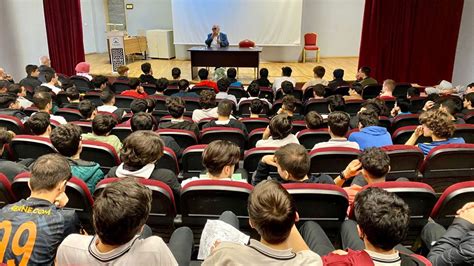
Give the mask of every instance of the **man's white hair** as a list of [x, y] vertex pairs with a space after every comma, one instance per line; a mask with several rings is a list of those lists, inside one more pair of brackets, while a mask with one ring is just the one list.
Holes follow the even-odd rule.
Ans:
[[45, 55], [43, 57], [42, 55], [39, 59], [40, 65], [45, 65], [46, 60], [47, 61], [50, 61], [49, 57]]

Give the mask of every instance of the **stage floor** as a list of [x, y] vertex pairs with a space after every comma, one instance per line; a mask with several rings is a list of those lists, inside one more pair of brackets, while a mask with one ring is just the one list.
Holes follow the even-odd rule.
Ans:
[[[289, 66], [293, 69], [292, 77], [299, 82], [305, 82], [313, 77], [313, 68], [318, 65], [325, 67], [326, 71], [325, 80], [332, 80], [332, 73], [334, 69], [341, 68], [346, 72], [344, 76], [346, 80], [354, 80], [358, 64], [358, 57], [346, 57], [342, 58], [321, 58], [319, 63], [312, 61], [304, 63], [290, 62], [260, 62], [260, 68], [267, 68], [269, 71], [269, 77], [270, 81], [281, 75], [281, 68], [285, 66]], [[126, 65], [130, 68], [129, 76], [134, 77], [139, 77], [142, 73], [140, 67], [142, 63], [149, 62], [152, 66], [153, 74], [156, 78], [165, 77], [171, 79], [171, 68], [178, 67], [182, 70], [181, 78], [191, 80], [190, 60], [175, 60], [177, 59], [167, 60], [155, 59], [141, 60], [140, 56], [136, 56], [135, 61]], [[102, 54], [90, 54], [86, 55], [86, 61], [91, 64], [91, 69], [90, 73], [94, 75], [101, 75], [112, 76], [111, 70], [111, 66], [108, 61], [108, 56], [106, 52]], [[251, 68], [239, 68], [238, 79], [247, 84], [251, 82], [254, 78], [254, 70]]]

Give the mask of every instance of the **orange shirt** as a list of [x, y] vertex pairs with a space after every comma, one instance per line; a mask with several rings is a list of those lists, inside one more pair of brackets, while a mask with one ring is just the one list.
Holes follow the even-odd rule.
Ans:
[[124, 96], [128, 96], [141, 99], [145, 99], [148, 98], [148, 94], [145, 92], [144, 92], [141, 94], [139, 93], [135, 90], [128, 90], [124, 91], [119, 95]]

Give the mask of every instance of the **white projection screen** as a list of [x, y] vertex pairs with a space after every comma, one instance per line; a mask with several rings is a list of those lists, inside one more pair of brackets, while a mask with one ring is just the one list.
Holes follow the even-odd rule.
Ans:
[[227, 34], [231, 45], [238, 44], [241, 40], [248, 39], [254, 41], [257, 45], [272, 46], [292, 46], [300, 44], [301, 38], [302, 0], [172, 0], [172, 8], [174, 39], [174, 43], [180, 45], [203, 45], [208, 33], [211, 32], [212, 25], [216, 24], [220, 25], [221, 31]]

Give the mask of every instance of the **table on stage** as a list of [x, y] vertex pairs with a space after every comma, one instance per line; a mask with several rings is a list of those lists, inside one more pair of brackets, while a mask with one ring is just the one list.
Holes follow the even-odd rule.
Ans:
[[236, 47], [214, 48], [209, 48], [205, 46], [201, 46], [199, 47], [193, 47], [187, 50], [191, 53], [191, 71], [192, 79], [197, 78], [198, 67], [245, 67], [254, 68], [254, 72], [256, 77], [258, 76], [259, 68], [259, 60], [260, 52], [262, 52], [262, 47], [244, 48]]

